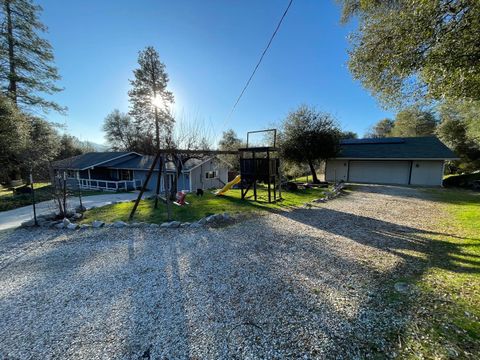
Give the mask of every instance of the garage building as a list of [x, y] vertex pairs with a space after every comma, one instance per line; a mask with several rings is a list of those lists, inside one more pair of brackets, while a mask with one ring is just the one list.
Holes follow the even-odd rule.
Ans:
[[403, 138], [351, 139], [341, 141], [339, 156], [326, 162], [325, 176], [327, 181], [341, 181], [359, 183], [392, 184], [408, 185], [437, 186], [442, 185], [445, 161], [459, 159], [454, 153], [436, 137], [407, 137]]

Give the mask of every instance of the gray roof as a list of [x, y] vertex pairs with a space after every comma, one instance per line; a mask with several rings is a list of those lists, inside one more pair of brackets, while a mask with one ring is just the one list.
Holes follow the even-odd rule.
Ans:
[[91, 152], [61, 160], [53, 162], [52, 167], [56, 169], [62, 169], [83, 170], [120, 158], [122, 158], [130, 154], [136, 154], [132, 152]]
[[[144, 170], [149, 170], [154, 160], [155, 156], [149, 155], [145, 155], [141, 156], [137, 156], [126, 159], [120, 159], [111, 161], [106, 163], [102, 165], [103, 167], [123, 169]], [[206, 160], [194, 159], [188, 159], [183, 165], [183, 171], [187, 171], [200, 163]], [[169, 161], [166, 165], [167, 171], [175, 171], [175, 166], [173, 162]]]
[[452, 151], [437, 138], [433, 137], [378, 138], [380, 139], [350, 139], [341, 141], [340, 149], [340, 153], [337, 158], [364, 159], [456, 159], [457, 155]]

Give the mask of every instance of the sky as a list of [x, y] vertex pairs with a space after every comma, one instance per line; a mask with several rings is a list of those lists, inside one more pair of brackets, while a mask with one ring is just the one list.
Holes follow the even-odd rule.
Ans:
[[115, 108], [126, 113], [129, 109], [128, 94], [132, 72], [137, 66], [138, 51], [150, 45], [155, 47], [166, 67], [170, 80], [168, 87], [175, 95], [173, 112], [187, 121], [201, 122], [212, 138], [218, 139], [222, 132], [230, 128], [234, 129], [240, 138], [245, 138], [247, 131], [263, 129], [281, 122], [288, 113], [304, 103], [334, 115], [344, 130], [354, 131], [362, 136], [372, 124], [385, 117], [391, 117], [392, 113], [381, 108], [377, 101], [350, 75], [347, 64], [349, 44], [348, 35], [354, 30], [355, 24], [341, 25], [340, 20], [340, 8], [335, 0], [295, 0], [270, 48], [245, 94], [229, 119], [228, 115], [288, 4], [288, 0], [180, 0], [176, 1], [156, 0], [88, 0], [76, 1], [54, 0], [36, 0], [44, 8], [41, 18], [49, 30], [45, 36], [54, 48], [55, 62], [63, 79], [59, 83], [65, 90], [52, 97], [60, 104], [68, 107], [67, 115], [49, 114], [49, 119], [66, 125], [66, 131], [81, 139], [105, 144], [102, 126], [105, 117]]

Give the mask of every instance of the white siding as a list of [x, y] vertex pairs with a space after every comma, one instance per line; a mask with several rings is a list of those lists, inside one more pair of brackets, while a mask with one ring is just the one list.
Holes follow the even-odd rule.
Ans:
[[[228, 166], [222, 161], [216, 159], [212, 159], [199, 166], [191, 171], [191, 182], [192, 186], [191, 191], [194, 192], [198, 189], [222, 188], [228, 181]], [[209, 179], [206, 178], [206, 171], [217, 171], [217, 178]]]
[[350, 161], [350, 165], [348, 181], [352, 182], [367, 183], [390, 184], [401, 184], [406, 185], [409, 183], [410, 161], [395, 161]]
[[413, 161], [412, 171], [411, 178], [411, 184], [413, 185], [434, 186], [438, 186], [442, 185], [443, 171], [443, 161], [427, 161]]
[[326, 181], [341, 181], [339, 180], [347, 181], [348, 167], [348, 160], [328, 160], [326, 164], [325, 177]]

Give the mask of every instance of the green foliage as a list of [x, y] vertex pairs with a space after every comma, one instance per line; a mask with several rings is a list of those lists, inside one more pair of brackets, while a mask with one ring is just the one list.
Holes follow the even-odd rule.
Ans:
[[0, 182], [4, 182], [10, 179], [18, 179], [20, 176], [19, 165], [21, 162], [21, 155], [26, 149], [28, 137], [28, 122], [25, 116], [21, 114], [9, 99], [0, 95]]
[[[222, 137], [219, 141], [218, 146], [219, 150], [230, 151], [236, 151], [240, 148], [247, 146], [237, 135], [233, 129], [230, 129], [222, 133]], [[238, 155], [221, 155], [220, 157], [228, 163], [233, 166], [233, 170], [238, 171], [240, 170], [239, 157]]]
[[310, 168], [314, 182], [318, 182], [315, 169], [315, 165], [318, 161], [327, 159], [336, 156], [339, 150], [339, 142], [342, 134], [334, 118], [329, 114], [320, 112], [313, 108], [303, 105], [296, 110], [290, 113], [283, 122], [280, 134], [280, 145], [282, 157], [288, 161], [300, 163], [306, 163]]
[[0, 3], [0, 22], [1, 26], [0, 37], [0, 52], [2, 56], [2, 62], [0, 62], [0, 84], [3, 92], [16, 104], [22, 109], [33, 111], [37, 109], [46, 110], [51, 109], [62, 112], [66, 109], [46, 98], [40, 94], [48, 95], [62, 90], [54, 84], [60, 77], [53, 63], [54, 59], [52, 48], [49, 42], [40, 36], [46, 32], [46, 26], [42, 24], [39, 18], [39, 14], [42, 10], [40, 6], [36, 5], [30, 0], [5, 0]]
[[358, 138], [358, 134], [352, 131], [342, 131], [340, 135], [341, 139], [356, 139]]
[[391, 133], [393, 129], [395, 122], [391, 119], [386, 118], [381, 120], [374, 125], [372, 127], [368, 133], [366, 135], [367, 138], [383, 138], [391, 136]]
[[480, 107], [478, 102], [473, 103], [467, 102], [448, 102], [439, 106], [438, 113], [441, 121], [437, 128], [436, 133], [441, 140], [448, 146], [455, 151], [462, 160], [449, 163], [448, 167], [451, 172], [456, 172], [471, 171], [480, 169], [480, 139], [479, 134], [476, 129], [477, 124], [479, 123], [478, 116], [480, 112]]
[[478, 38], [480, 31], [480, 2], [475, 0], [427, 0], [423, 1], [413, 0], [340, 0], [343, 6], [343, 22], [355, 15], [359, 21], [358, 31], [352, 36], [352, 48], [350, 52], [349, 67], [354, 77], [358, 80], [387, 106], [399, 106], [420, 100], [432, 100], [457, 99], [480, 100], [480, 49]]
[[75, 156], [80, 155], [87, 152], [95, 152], [94, 148], [89, 145], [88, 143], [84, 143], [74, 136], [69, 135], [64, 133], [60, 138], [59, 148], [59, 152], [56, 156], [56, 159], [64, 159]]
[[[136, 132], [140, 134], [142, 138], [147, 137], [153, 138], [155, 133], [155, 138], [161, 137], [165, 139], [163, 144], [167, 144], [168, 140], [171, 136], [172, 128], [175, 121], [168, 110], [168, 105], [174, 101], [174, 97], [172, 93], [167, 90], [168, 78], [164, 64], [160, 60], [159, 55], [153, 47], [149, 46], [139, 52], [138, 61], [139, 67], [133, 71], [134, 75], [134, 79], [130, 81], [132, 88], [128, 93], [131, 105], [130, 115], [135, 119], [136, 124]], [[150, 149], [150, 154], [155, 149]]]
[[433, 136], [437, 122], [433, 114], [414, 107], [415, 108], [410, 108], [400, 111], [396, 116], [393, 128], [391, 132], [391, 136], [404, 137], [427, 136]]
[[[115, 109], [104, 119], [103, 130], [106, 134], [105, 136], [111, 148], [116, 151], [135, 151], [142, 152], [137, 145], [140, 135], [131, 117], [127, 114], [121, 112], [117, 109]], [[149, 144], [150, 148], [154, 144]]]

